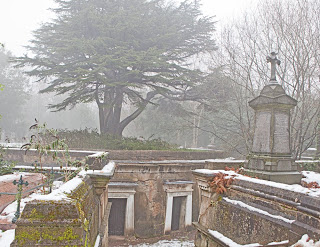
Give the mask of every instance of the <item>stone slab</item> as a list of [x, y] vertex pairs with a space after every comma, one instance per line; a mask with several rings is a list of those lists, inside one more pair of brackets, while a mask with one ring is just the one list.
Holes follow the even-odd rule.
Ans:
[[254, 170], [250, 170], [246, 169], [244, 170], [245, 174], [265, 180], [282, 183], [289, 184], [301, 184], [302, 175], [298, 172], [294, 171], [290, 172], [291, 171], [286, 172], [282, 172], [276, 171], [278, 172], [273, 172]]

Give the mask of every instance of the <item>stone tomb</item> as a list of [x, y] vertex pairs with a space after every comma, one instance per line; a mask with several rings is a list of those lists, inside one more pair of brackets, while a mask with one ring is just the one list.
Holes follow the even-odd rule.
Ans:
[[[297, 166], [292, 158], [290, 136], [290, 110], [296, 106], [297, 101], [288, 95], [286, 93], [282, 86], [277, 83], [274, 75], [272, 73], [270, 83], [264, 87], [259, 96], [249, 102], [249, 104], [255, 111], [255, 126], [252, 150], [248, 157], [248, 162], [245, 166], [247, 174], [271, 181], [281, 182], [289, 184], [300, 183], [301, 175], [297, 170]], [[273, 73], [275, 69], [273, 64], [272, 69]], [[278, 61], [275, 56], [273, 61]]]
[[[265, 246], [290, 246], [298, 241], [303, 234], [308, 234], [311, 239], [320, 239], [320, 200], [319, 196], [313, 196], [311, 190], [301, 188], [299, 189], [295, 186], [260, 180], [239, 175], [224, 195], [216, 194], [208, 184], [208, 180], [213, 177], [218, 171], [207, 172], [208, 170], [199, 169], [194, 171], [194, 174], [200, 189], [200, 196], [199, 200], [200, 206], [199, 221], [193, 224], [197, 230], [195, 246], [202, 247], [230, 246], [213, 234], [213, 230], [220, 235], [242, 245], [256, 243]], [[283, 242], [280, 245], [273, 242]]]

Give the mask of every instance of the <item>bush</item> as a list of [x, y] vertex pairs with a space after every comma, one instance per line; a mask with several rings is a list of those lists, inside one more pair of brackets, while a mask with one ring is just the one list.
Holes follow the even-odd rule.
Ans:
[[3, 155], [5, 151], [3, 147], [0, 144], [0, 175], [2, 175], [9, 174], [13, 172], [13, 168], [15, 165], [15, 163], [14, 162], [10, 162], [6, 160], [4, 160]]
[[99, 134], [96, 129], [89, 129], [87, 128], [83, 130], [58, 130], [57, 133], [61, 139], [65, 139], [65, 141], [68, 145], [69, 148], [76, 149], [93, 149], [116, 150], [166, 150], [175, 149], [178, 147], [160, 139], [150, 139], [152, 140], [144, 139], [140, 139], [133, 137], [114, 138], [113, 136]]

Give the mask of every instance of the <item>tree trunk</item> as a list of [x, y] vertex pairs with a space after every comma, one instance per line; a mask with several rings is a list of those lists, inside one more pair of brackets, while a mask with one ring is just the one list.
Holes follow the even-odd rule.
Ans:
[[115, 90], [114, 96], [114, 100], [109, 103], [106, 101], [102, 103], [97, 102], [99, 110], [100, 134], [107, 134], [112, 136], [116, 138], [121, 138], [124, 128], [130, 123], [140, 115], [150, 101], [156, 94], [155, 92], [149, 92], [146, 97], [141, 103], [139, 107], [130, 115], [121, 121], [121, 115], [124, 93], [120, 88]]

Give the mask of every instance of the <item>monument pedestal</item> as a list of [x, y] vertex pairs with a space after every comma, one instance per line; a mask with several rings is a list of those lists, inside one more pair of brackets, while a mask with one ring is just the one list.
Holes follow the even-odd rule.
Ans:
[[280, 182], [290, 184], [301, 183], [301, 175], [297, 170], [297, 166], [291, 156], [290, 133], [290, 110], [297, 105], [297, 101], [286, 94], [283, 88], [278, 84], [273, 83], [265, 86], [258, 97], [249, 102], [249, 104], [255, 111], [255, 127], [252, 150], [248, 158], [248, 162], [245, 166], [245, 172], [249, 175], [276, 182]]

